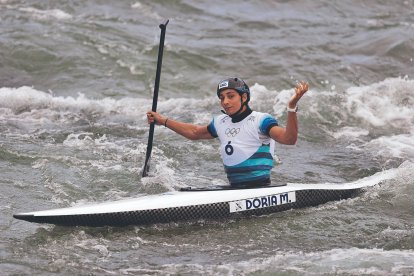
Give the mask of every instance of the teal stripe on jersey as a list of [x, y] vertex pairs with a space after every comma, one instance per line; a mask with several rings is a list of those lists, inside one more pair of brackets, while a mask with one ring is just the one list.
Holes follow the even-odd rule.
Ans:
[[212, 136], [212, 137], [217, 138], [218, 136], [217, 131], [214, 125], [214, 118], [213, 118], [207, 128], [207, 129]]
[[252, 181], [269, 179], [271, 170], [273, 166], [273, 158], [270, 152], [270, 145], [262, 145], [250, 158], [239, 164], [234, 166], [225, 166], [225, 171], [229, 180], [232, 185], [242, 182], [248, 182]]
[[266, 114], [261, 120], [259, 124], [259, 128], [262, 134], [267, 135], [269, 135], [269, 131], [272, 125], [273, 126], [277, 126], [278, 124], [277, 120], [270, 115], [268, 114]]
[[245, 172], [251, 172], [265, 170], [271, 170], [273, 166], [273, 160], [265, 159], [266, 160], [261, 160], [255, 159], [257, 160], [249, 160], [249, 162], [243, 163], [243, 166], [238, 166], [240, 165], [234, 166], [225, 166], [225, 169], [226, 173], [236, 173]]
[[264, 181], [270, 179], [270, 174], [265, 172], [259, 173], [257, 172], [253, 174], [250, 174], [248, 178], [243, 174], [236, 175], [232, 175], [230, 178], [228, 175], [228, 179], [231, 184], [232, 185], [236, 185], [242, 183], [259, 181], [258, 182]]

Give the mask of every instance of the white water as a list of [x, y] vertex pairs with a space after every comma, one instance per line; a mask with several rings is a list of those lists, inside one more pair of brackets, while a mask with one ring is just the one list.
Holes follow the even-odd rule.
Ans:
[[[413, 0], [384, 2], [342, 1], [221, 1], [151, 2], [97, 1], [78, 2], [0, 0], [1, 37], [0, 77], [0, 271], [4, 274], [147, 274], [232, 275], [278, 273], [294, 274], [389, 275], [408, 275], [413, 273], [413, 162], [414, 142], [413, 76]], [[11, 217], [14, 213], [114, 200], [162, 192], [189, 185], [201, 186], [227, 183], [215, 141], [186, 141], [163, 127], [156, 128], [150, 178], [140, 178], [148, 135], [145, 113], [151, 107], [159, 34], [158, 24], [165, 18], [170, 19], [166, 38], [158, 110], [171, 118], [206, 125], [220, 110], [215, 91], [217, 82], [227, 76], [242, 76], [252, 89], [252, 108], [274, 114], [283, 126], [286, 119], [285, 107], [296, 80], [307, 80], [312, 87], [299, 104], [299, 139], [296, 146], [277, 145], [276, 154], [279, 159], [272, 173], [272, 181], [278, 182], [338, 184], [371, 181], [383, 173], [396, 172], [392, 178], [384, 179], [359, 197], [316, 207], [238, 221], [159, 225], [118, 229], [68, 228], [44, 226], [17, 221]]]

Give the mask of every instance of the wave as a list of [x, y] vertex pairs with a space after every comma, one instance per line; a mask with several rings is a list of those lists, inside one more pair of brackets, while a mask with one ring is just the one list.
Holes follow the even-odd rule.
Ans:
[[408, 274], [414, 272], [414, 267], [411, 262], [414, 256], [414, 251], [410, 250], [394, 250], [370, 249], [350, 248], [348, 249], [335, 249], [319, 252], [305, 253], [301, 252], [297, 253], [279, 253], [274, 256], [267, 258], [260, 258], [235, 264], [235, 268], [245, 273], [274, 272], [317, 274], [331, 274], [356, 275], [363, 274], [370, 275], [403, 274]]
[[[409, 89], [414, 85], [414, 81], [407, 78], [393, 78], [366, 86], [352, 87], [342, 93], [334, 91], [310, 91], [303, 99], [304, 104], [300, 109], [305, 111], [305, 115], [315, 115], [326, 122], [339, 123], [340, 128], [335, 132], [340, 136], [353, 135], [352, 130], [360, 132], [362, 128], [384, 128], [391, 127], [409, 130], [414, 123], [414, 96]], [[139, 115], [138, 109], [150, 106], [152, 100], [141, 98], [124, 98], [117, 100], [113, 98], [91, 99], [79, 92], [77, 97], [70, 97], [54, 96], [52, 92], [47, 93], [31, 87], [24, 86], [19, 88], [0, 88], [0, 107], [11, 109], [15, 114], [36, 109], [47, 109], [51, 110], [77, 112], [81, 111], [104, 114], [121, 113], [125, 115]], [[276, 116], [283, 116], [289, 98], [293, 95], [292, 89], [279, 91], [272, 91], [257, 83], [251, 87], [252, 93], [252, 106], [266, 112], [271, 112], [272, 108]], [[166, 99], [161, 98], [159, 102], [161, 109], [167, 112], [175, 112], [182, 109], [182, 113], [191, 112], [197, 109], [208, 109], [207, 111], [214, 112], [213, 107], [219, 108], [217, 99], [213, 95], [207, 99], [184, 98]], [[324, 111], [331, 113], [338, 112], [341, 118], [329, 117]], [[269, 98], [274, 100], [269, 102]]]
[[42, 20], [46, 21], [54, 19], [61, 20], [69, 20], [73, 18], [74, 17], [70, 14], [59, 9], [43, 10], [38, 9], [33, 7], [24, 7], [20, 8], [19, 7], [19, 11], [25, 12], [33, 18], [35, 19]]
[[410, 89], [414, 85], [414, 81], [407, 78], [396, 78], [392, 79], [387, 79], [381, 82], [361, 87], [352, 87], [345, 91], [343, 119], [347, 125], [333, 132], [333, 137], [344, 136], [349, 140], [354, 141], [364, 136], [369, 138], [360, 145], [360, 148], [366, 149], [372, 152], [377, 152], [377, 155], [390, 156], [414, 160], [414, 110], [412, 107], [414, 104], [414, 95]]
[[389, 125], [404, 128], [408, 127], [414, 123], [414, 111], [412, 107], [414, 104], [414, 96], [410, 89], [414, 84], [414, 80], [410, 80], [407, 78], [399, 78], [387, 79], [381, 82], [365, 86], [349, 88], [345, 93], [345, 107], [349, 116], [353, 116], [374, 127], [383, 127]]
[[151, 268], [144, 268], [139, 266], [120, 269], [121, 274], [147, 273], [175, 274], [230, 275], [269, 274], [274, 273], [278, 275], [332, 275], [362, 275], [410, 275], [414, 270], [412, 263], [414, 256], [414, 251], [410, 250], [390, 250], [350, 248], [348, 249], [334, 249], [325, 251], [308, 253], [302, 252], [277, 252], [273, 256], [265, 258], [255, 258], [250, 260], [231, 263], [222, 262], [218, 265], [208, 265], [196, 263], [180, 264], [166, 264], [155, 269]]
[[[305, 138], [316, 133], [322, 137], [321, 142], [328, 137], [343, 144], [352, 150], [361, 151], [368, 151], [380, 156], [386, 156], [408, 160], [414, 160], [414, 94], [410, 93], [414, 80], [406, 78], [392, 78], [365, 86], [351, 87], [344, 91], [322, 91], [310, 90], [300, 103], [299, 119], [301, 127], [301, 133]], [[0, 121], [8, 121], [12, 120], [19, 123], [25, 131], [44, 127], [49, 125], [49, 129], [55, 127], [60, 128], [59, 124], [77, 124], [83, 121], [113, 127], [121, 126], [132, 129], [147, 129], [145, 112], [150, 109], [152, 99], [127, 97], [118, 99], [108, 97], [100, 99], [89, 98], [80, 92], [77, 97], [54, 96], [52, 92], [43, 92], [31, 87], [24, 86], [17, 88], [0, 88]], [[158, 110], [169, 117], [198, 124], [208, 124], [212, 116], [220, 113], [219, 101], [213, 95], [205, 98], [159, 98]], [[251, 86], [252, 95], [251, 106], [257, 110], [274, 114], [283, 122], [286, 115], [285, 108], [293, 92], [292, 89], [279, 91], [271, 90], [257, 83]]]
[[[336, 91], [334, 86], [330, 91], [320, 91], [310, 90], [300, 103], [299, 119], [304, 137], [318, 133], [318, 140], [323, 141], [324, 135], [344, 144], [350, 149], [359, 151], [366, 150], [376, 155], [414, 160], [414, 108], [414, 95], [411, 88], [414, 84], [414, 79], [401, 78], [390, 78], [380, 82], [368, 85], [351, 87], [343, 91]], [[292, 90], [272, 91], [256, 83], [252, 88], [252, 101], [254, 106], [260, 109], [269, 110], [273, 109], [274, 114], [279, 117], [284, 116], [286, 106], [292, 94]]]

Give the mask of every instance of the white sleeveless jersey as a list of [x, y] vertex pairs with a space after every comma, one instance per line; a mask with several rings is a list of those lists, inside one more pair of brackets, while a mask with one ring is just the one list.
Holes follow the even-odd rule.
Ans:
[[271, 127], [277, 125], [277, 121], [269, 114], [254, 111], [241, 121], [233, 123], [231, 117], [223, 114], [214, 118], [208, 127], [209, 131], [214, 137], [218, 137], [221, 143], [220, 150], [221, 155], [228, 178], [232, 185], [241, 185], [245, 183], [260, 182], [265, 181], [270, 179], [270, 172], [273, 166], [273, 158], [275, 141], [267, 135]]

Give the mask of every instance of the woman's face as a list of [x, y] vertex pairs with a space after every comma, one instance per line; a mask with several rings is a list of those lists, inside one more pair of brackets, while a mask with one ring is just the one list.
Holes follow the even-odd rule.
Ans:
[[238, 92], [233, 89], [226, 89], [221, 92], [220, 95], [221, 106], [222, 106], [227, 115], [231, 116], [232, 115], [239, 111], [242, 104], [242, 98], [244, 103], [247, 99], [247, 95], [244, 93], [241, 97]]

